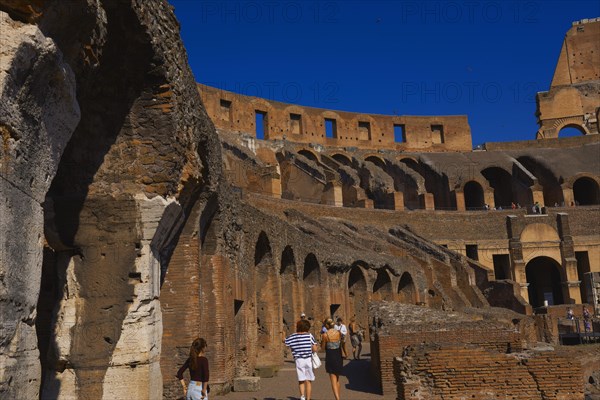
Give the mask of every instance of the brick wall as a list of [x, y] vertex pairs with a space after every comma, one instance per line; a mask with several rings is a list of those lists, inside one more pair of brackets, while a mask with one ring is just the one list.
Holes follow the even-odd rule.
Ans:
[[557, 399], [583, 399], [583, 388], [579, 363], [551, 352], [542, 352], [524, 355], [505, 354], [468, 346], [449, 346], [445, 347], [427, 346], [419, 346], [408, 350], [404, 357], [399, 357], [394, 360], [394, 375], [397, 381], [398, 399], [403, 400], [428, 398], [433, 399], [496, 399], [501, 396], [520, 400]]
[[440, 325], [428, 325], [414, 326], [409, 330], [399, 326], [388, 327], [388, 332], [384, 335], [376, 335], [372, 343], [373, 363], [374, 372], [379, 378], [384, 394], [394, 393], [396, 389], [396, 379], [393, 364], [395, 357], [401, 356], [406, 346], [414, 346], [424, 343], [447, 344], [472, 344], [487, 350], [505, 354], [509, 351], [522, 351], [522, 346], [520, 333], [513, 330], [502, 329], [480, 321], [470, 323], [455, 324], [450, 323], [444, 326]]

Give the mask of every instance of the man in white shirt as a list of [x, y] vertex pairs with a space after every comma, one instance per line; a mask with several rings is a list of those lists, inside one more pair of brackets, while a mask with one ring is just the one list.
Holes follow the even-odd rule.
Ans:
[[347, 358], [346, 344], [345, 340], [347, 335], [347, 328], [345, 324], [343, 324], [343, 319], [339, 316], [336, 321], [336, 323], [334, 327], [336, 330], [340, 331], [341, 335], [341, 346], [343, 358]]

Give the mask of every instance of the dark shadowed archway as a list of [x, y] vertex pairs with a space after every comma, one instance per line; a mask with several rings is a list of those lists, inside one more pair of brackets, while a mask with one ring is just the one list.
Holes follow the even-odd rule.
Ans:
[[377, 271], [377, 278], [373, 286], [373, 298], [376, 300], [384, 300], [389, 301], [393, 300], [393, 294], [390, 276], [386, 269], [381, 269]]
[[278, 303], [272, 294], [277, 293], [276, 274], [269, 240], [265, 232], [261, 232], [257, 241], [255, 248], [255, 279], [256, 301], [257, 343], [257, 366], [263, 366], [274, 365], [279, 362], [278, 343], [280, 328], [280, 322], [278, 316]]
[[472, 209], [483, 209], [484, 203], [484, 194], [482, 186], [478, 182], [470, 181], [465, 184], [464, 189], [464, 194], [465, 206], [467, 210]]
[[529, 285], [528, 289], [529, 299], [529, 303], [534, 307], [538, 307], [543, 306], [545, 300], [547, 300], [549, 305], [565, 304], [561, 284], [561, 267], [558, 262], [549, 257], [541, 256], [533, 259], [526, 264], [526, 278]]
[[295, 321], [300, 312], [296, 312], [297, 308], [297, 299], [295, 295], [297, 289], [296, 284], [297, 284], [296, 265], [293, 250], [290, 246], [286, 246], [282, 254], [280, 272], [281, 287], [282, 313], [283, 323], [287, 330], [286, 334], [293, 333], [295, 330]]
[[510, 173], [503, 169], [498, 167], [489, 167], [480, 172], [488, 180], [489, 184], [494, 190], [494, 199], [495, 207], [497, 208], [501, 207], [508, 210], [514, 200], [512, 190], [512, 177]]
[[363, 327], [368, 327], [368, 305], [369, 297], [367, 291], [367, 284], [364, 272], [360, 266], [354, 265], [351, 269], [348, 276], [348, 284], [350, 315], [354, 315], [358, 324]]
[[589, 177], [581, 177], [574, 182], [573, 187], [573, 195], [576, 202], [580, 205], [595, 205], [600, 204], [600, 189], [598, 183], [593, 179]]
[[416, 295], [416, 291], [414, 282], [410, 273], [406, 272], [402, 274], [402, 275], [398, 285], [398, 301], [402, 303], [411, 304], [416, 304], [417, 300]]
[[321, 273], [319, 263], [316, 257], [312, 252], [306, 256], [304, 263], [303, 275], [304, 291], [304, 307], [303, 311], [311, 322], [311, 325], [315, 326], [315, 321], [319, 320], [326, 314], [322, 308], [322, 303], [319, 296], [320, 290], [318, 289], [321, 279]]

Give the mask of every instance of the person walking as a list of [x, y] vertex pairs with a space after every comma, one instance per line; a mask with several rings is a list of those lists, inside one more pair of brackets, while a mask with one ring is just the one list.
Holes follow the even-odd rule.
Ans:
[[344, 359], [347, 358], [347, 354], [346, 345], [345, 341], [348, 333], [346, 325], [343, 324], [343, 319], [340, 317], [337, 318], [337, 322], [335, 325], [335, 329], [341, 332], [341, 341], [342, 355]]
[[309, 321], [305, 319], [300, 319], [296, 325], [296, 333], [292, 334], [285, 339], [285, 345], [290, 348], [295, 361], [298, 383], [299, 381], [300, 400], [310, 400], [312, 389], [312, 382], [315, 378], [312, 366], [312, 353], [318, 351], [317, 343], [314, 337], [309, 331], [311, 326]]
[[[189, 357], [178, 371], [176, 375], [180, 382], [187, 400], [208, 400], [208, 391], [209, 369], [208, 360], [205, 356], [205, 352], [207, 347], [207, 343], [205, 339], [201, 338], [196, 338], [191, 345]], [[187, 387], [183, 378], [183, 373], [189, 368], [190, 376], [190, 381]]]
[[363, 341], [362, 333], [360, 325], [356, 322], [356, 318], [352, 317], [348, 326], [352, 348], [353, 354], [353, 359], [360, 360], [360, 356], [362, 349], [362, 339]]
[[341, 375], [343, 368], [341, 332], [336, 328], [332, 319], [327, 319], [324, 324], [328, 330], [322, 337], [321, 347], [322, 346], [326, 353], [325, 368], [330, 377], [331, 385], [335, 400], [340, 400], [340, 385], [339, 376]]

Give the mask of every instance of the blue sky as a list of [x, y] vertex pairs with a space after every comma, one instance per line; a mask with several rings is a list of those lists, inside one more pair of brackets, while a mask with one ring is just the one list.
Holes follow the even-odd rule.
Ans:
[[283, 1], [171, 0], [181, 25], [181, 31], [192, 69], [198, 82], [249, 95], [308, 106], [358, 112], [396, 115], [444, 115], [465, 114], [469, 116], [474, 145], [488, 141], [533, 140], [537, 129], [535, 114], [535, 92], [548, 90], [564, 37], [572, 21], [600, 16], [600, 1], [326, 1]]

